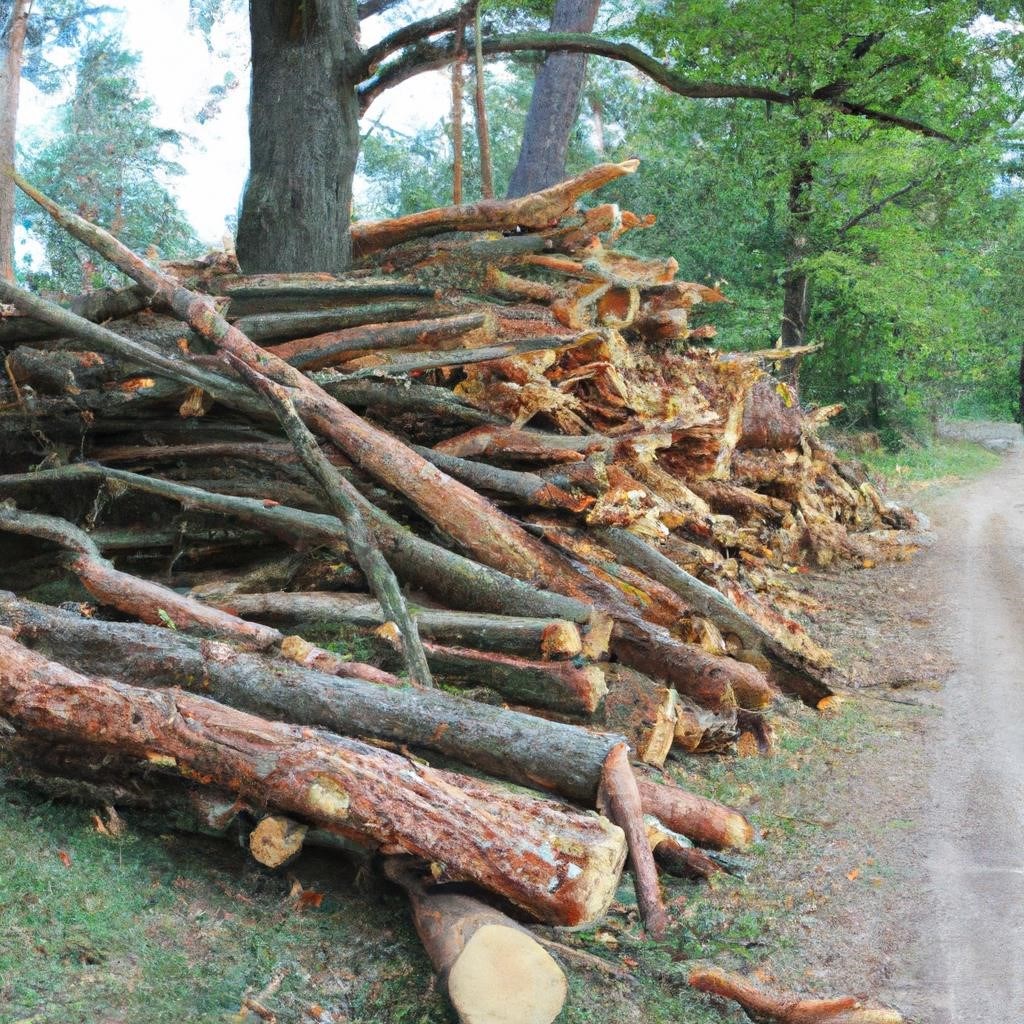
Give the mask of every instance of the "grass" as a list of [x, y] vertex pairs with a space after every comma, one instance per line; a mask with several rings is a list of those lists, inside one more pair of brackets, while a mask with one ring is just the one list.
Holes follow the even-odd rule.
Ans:
[[[126, 811], [130, 831], [120, 840], [97, 833], [86, 808], [48, 803], [10, 786], [0, 792], [0, 1024], [124, 1024], [144, 1019], [151, 1023], [258, 1024], [257, 1018], [238, 1015], [242, 998], [284, 972], [281, 988], [266, 1000], [281, 1024], [315, 1020], [361, 1024], [455, 1024], [408, 921], [404, 898], [344, 861], [310, 853], [282, 877], [257, 869], [234, 843], [146, 829]], [[748, 855], [750, 880], [721, 875], [708, 886], [667, 878], [666, 896], [675, 926], [658, 944], [643, 938], [628, 877], [624, 879], [611, 914], [595, 930], [563, 936], [562, 940], [631, 969], [639, 981], [632, 986], [586, 972], [569, 962], [570, 1000], [559, 1024], [597, 1024], [603, 1022], [716, 1024], [743, 1019], [685, 988], [690, 961], [710, 958], [727, 967], [746, 967], [792, 955], [781, 936], [787, 916], [811, 912], [780, 878], [782, 865], [814, 845], [828, 761], [867, 742], [874, 724], [851, 706], [831, 720], [795, 707], [781, 720], [780, 751], [774, 758], [689, 758], [671, 771], [692, 789], [741, 805], [750, 814], [764, 838]], [[289, 894], [294, 874], [304, 886], [326, 894], [320, 908], [300, 912]], [[314, 1004], [324, 1011], [318, 1019], [308, 1012]]]
[[983, 474], [999, 465], [1001, 456], [977, 444], [967, 441], [935, 440], [929, 444], [906, 448], [898, 452], [879, 449], [856, 454], [845, 452], [842, 456], [861, 461], [873, 477], [881, 479], [889, 488], [919, 490], [926, 486], [951, 484]]

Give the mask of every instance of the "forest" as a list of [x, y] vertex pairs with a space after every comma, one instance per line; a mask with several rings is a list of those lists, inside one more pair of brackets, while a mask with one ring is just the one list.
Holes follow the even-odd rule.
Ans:
[[[818, 1024], [924, 1024], [882, 966], [848, 996], [848, 969], [793, 970], [794, 902], [814, 900], [820, 872], [854, 884], [876, 856], [845, 868], [831, 847], [794, 844], [794, 824], [833, 829], [795, 783], [805, 767], [827, 795], [836, 758], [851, 772], [911, 708], [941, 711], [895, 690], [928, 690], [934, 650], [901, 675], [886, 629], [938, 626], [903, 593], [952, 587], [938, 575], [955, 513], [877, 478], [856, 452], [919, 462], [951, 429], [987, 439], [978, 466], [1013, 475], [1024, 399], [1021, 275], [1024, 270], [1024, 15], [1015, 3], [762, 0], [467, 2], [456, 8], [402, 0], [180, 0], [149, 26], [140, 0], [2, 0], [0, 14], [0, 853], [1, 921], [30, 944], [0, 940], [0, 1020], [133, 1020], [148, 999], [164, 1007], [153, 1019], [509, 1022], [693, 1019]], [[139, 953], [84, 913], [70, 892], [79, 883], [113, 920], [132, 885], [105, 881], [103, 842], [172, 898]], [[1017, 556], [1001, 507], [979, 541], [973, 519], [958, 531], [1000, 565]], [[69, 836], [43, 867], [6, 850], [21, 828]], [[319, 856], [349, 872], [327, 899], [309, 875]], [[353, 972], [339, 985], [326, 950], [338, 923]], [[889, 605], [892, 619], [851, 638], [836, 626]], [[430, 978], [421, 1017], [413, 999], [380, 978]], [[218, 869], [239, 888], [233, 911], [210, 888]], [[993, 602], [1005, 597], [1001, 569], [973, 582]], [[300, 923], [287, 953], [275, 946], [282, 913]], [[171, 890], [194, 895], [196, 933], [175, 919], [186, 906]], [[75, 964], [68, 993], [53, 993], [56, 964]], [[243, 914], [252, 935], [245, 941], [216, 930]], [[165, 986], [155, 965], [168, 955], [183, 973]], [[171, 834], [187, 854], [153, 854]]]

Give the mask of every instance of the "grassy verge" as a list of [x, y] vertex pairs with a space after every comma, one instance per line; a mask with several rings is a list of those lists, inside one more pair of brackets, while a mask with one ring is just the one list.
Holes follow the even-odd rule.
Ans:
[[[43, 802], [10, 786], [0, 794], [0, 1022], [111, 1024], [132, 1021], [257, 1024], [238, 1010], [246, 990], [258, 992], [275, 976], [284, 975], [279, 989], [267, 1001], [281, 1024], [309, 1021], [387, 1024], [453, 1024], [448, 1006], [437, 991], [398, 894], [343, 861], [309, 854], [283, 876], [262, 872], [231, 842], [145, 830], [130, 816], [127, 836], [117, 839], [96, 832], [87, 809]], [[681, 782], [700, 792], [735, 803], [750, 813], [763, 838], [749, 854], [750, 874], [746, 880], [723, 875], [707, 886], [667, 878], [666, 893], [674, 925], [664, 942], [643, 939], [628, 877], [609, 916], [598, 929], [560, 937], [565, 941], [631, 970], [639, 980], [634, 986], [586, 972], [570, 962], [571, 996], [560, 1024], [606, 1022], [717, 1024], [743, 1019], [685, 988], [689, 961], [706, 958], [735, 968], [787, 957], [783, 924], [803, 907], [799, 895], [779, 878], [783, 866], [813, 846], [826, 766], [837, 752], [855, 751], [871, 734], [873, 723], [851, 707], [832, 720], [793, 706], [782, 720], [779, 754], [772, 758], [689, 758], [671, 771]], [[321, 905], [302, 910], [291, 893], [296, 877], [304, 888], [323, 894]]]
[[918, 492], [927, 488], [950, 486], [992, 470], [1000, 464], [1001, 456], [974, 442], [937, 439], [930, 444], [907, 448], [897, 453], [879, 449], [860, 453], [842, 452], [843, 457], [861, 462], [873, 478], [882, 482], [888, 490]]

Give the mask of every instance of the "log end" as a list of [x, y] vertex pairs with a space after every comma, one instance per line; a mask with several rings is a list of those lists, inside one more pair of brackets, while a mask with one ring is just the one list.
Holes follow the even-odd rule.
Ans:
[[498, 924], [489, 924], [477, 929], [451, 967], [447, 982], [449, 996], [462, 1024], [552, 1024], [563, 1008], [567, 993], [566, 977], [557, 963], [546, 950], [524, 931]]
[[301, 852], [307, 831], [307, 827], [283, 816], [274, 815], [265, 817], [260, 821], [250, 835], [249, 842], [250, 853], [257, 862], [269, 868], [278, 868], [290, 862]]

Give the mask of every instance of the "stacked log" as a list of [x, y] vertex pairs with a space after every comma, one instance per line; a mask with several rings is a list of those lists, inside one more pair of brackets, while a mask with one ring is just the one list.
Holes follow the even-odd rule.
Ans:
[[[676, 261], [636, 256], [618, 247], [622, 236], [652, 223], [609, 204], [580, 208], [581, 197], [637, 167], [634, 161], [603, 165], [539, 194], [354, 226], [355, 269], [345, 274], [242, 275], [227, 252], [194, 263], [150, 266], [103, 231], [18, 183], [63, 225], [136, 282], [61, 306], [2, 282], [0, 457], [0, 708], [27, 778], [62, 792], [70, 779], [171, 804], [208, 792], [267, 821], [250, 847], [265, 863], [284, 864], [313, 829], [376, 852], [412, 899], [418, 927], [453, 996], [477, 992], [495, 956], [522, 956], [548, 979], [537, 1020], [558, 1012], [565, 982], [501, 909], [430, 891], [430, 882], [471, 882], [513, 913], [560, 925], [593, 924], [608, 907], [628, 850], [642, 914], [652, 933], [666, 928], [656, 869], [703, 878], [718, 868], [710, 849], [745, 847], [754, 834], [742, 814], [646, 776], [669, 756], [728, 750], [745, 733], [761, 749], [771, 748], [770, 707], [782, 691], [820, 708], [834, 700], [827, 654], [792, 616], [807, 603], [786, 581], [801, 566], [871, 561], [905, 554], [913, 515], [888, 503], [819, 439], [817, 429], [834, 410], [808, 411], [769, 370], [779, 353], [726, 354], [705, 346], [714, 329], [697, 322], [702, 306], [725, 299], [717, 289], [676, 280]], [[342, 658], [325, 640], [343, 635], [360, 658]], [[487, 1011], [459, 1006], [463, 1019], [487, 1019]]]

